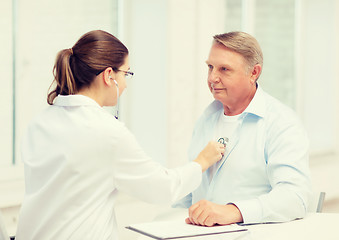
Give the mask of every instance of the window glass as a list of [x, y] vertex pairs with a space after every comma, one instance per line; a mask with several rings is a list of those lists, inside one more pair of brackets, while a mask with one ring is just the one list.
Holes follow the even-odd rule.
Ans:
[[225, 23], [225, 28], [227, 32], [232, 31], [240, 31], [242, 26], [242, 8], [243, 4], [241, 3], [244, 1], [234, 0], [228, 0], [226, 1], [226, 5], [225, 18], [226, 16]]
[[[251, 33], [258, 40], [264, 55], [264, 63], [262, 75], [259, 80], [259, 84], [269, 93], [294, 109], [295, 107], [296, 82], [295, 75], [295, 0], [289, 0], [284, 1], [276, 0], [256, 0], [254, 5], [250, 1], [228, 0], [226, 2], [225, 26], [226, 32], [231, 31], [244, 31], [244, 23], [251, 23]], [[245, 10], [251, 14], [244, 16]], [[253, 17], [253, 19], [247, 19]]]
[[[311, 152], [319, 154], [332, 152], [335, 147], [335, 141], [336, 117], [332, 109], [336, 109], [335, 79], [335, 53], [334, 48], [336, 40], [335, 15], [335, 0], [318, 1], [272, 0], [247, 0], [241, 1], [227, 0], [226, 31], [240, 30], [244, 31], [245, 24], [250, 33], [258, 40], [263, 52], [264, 58], [263, 71], [258, 82], [267, 92], [295, 110], [305, 124], [310, 140]], [[314, 109], [322, 109], [323, 114], [314, 116]], [[323, 116], [329, 116], [324, 122]], [[300, 55], [300, 48], [304, 53]], [[318, 69], [327, 69], [322, 72]], [[319, 79], [323, 80], [320, 86]], [[303, 24], [301, 29], [299, 23]], [[323, 126], [316, 128], [313, 126]], [[299, 42], [302, 37], [303, 41]]]
[[294, 0], [286, 0], [282, 1], [278, 0], [256, 0], [255, 13], [255, 21], [254, 30], [256, 39], [258, 40], [264, 55], [264, 62], [263, 71], [259, 81], [263, 88], [271, 94], [286, 104], [295, 109], [296, 84], [295, 73], [295, 11]]

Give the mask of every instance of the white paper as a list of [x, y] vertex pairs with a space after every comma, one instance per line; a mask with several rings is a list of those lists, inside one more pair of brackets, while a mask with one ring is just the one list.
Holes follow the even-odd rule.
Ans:
[[246, 227], [235, 224], [230, 225], [220, 226], [207, 227], [194, 225], [190, 224], [186, 224], [183, 220], [178, 220], [176, 221], [161, 221], [145, 223], [137, 224], [133, 224], [127, 227], [127, 228], [138, 232], [145, 235], [152, 237], [156, 239], [171, 239], [187, 237], [204, 235], [225, 233], [230, 232], [243, 231], [247, 231]]

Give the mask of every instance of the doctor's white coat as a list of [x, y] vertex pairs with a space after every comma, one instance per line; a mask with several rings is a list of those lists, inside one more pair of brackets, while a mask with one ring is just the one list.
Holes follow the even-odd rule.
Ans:
[[201, 180], [201, 166], [194, 162], [177, 169], [170, 170], [151, 160], [140, 147], [134, 137], [123, 124], [108, 113], [93, 100], [81, 95], [57, 96], [54, 104], [48, 108], [32, 121], [23, 140], [22, 151], [22, 157], [25, 167], [25, 173], [26, 193], [20, 214], [16, 239], [20, 240], [83, 239], [117, 239], [117, 233], [114, 209], [116, 195], [119, 190], [145, 201], [153, 203], [166, 203], [170, 204], [197, 188]]

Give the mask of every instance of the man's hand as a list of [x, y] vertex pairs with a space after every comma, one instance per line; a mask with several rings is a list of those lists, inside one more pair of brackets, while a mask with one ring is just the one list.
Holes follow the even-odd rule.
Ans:
[[189, 208], [189, 218], [185, 219], [185, 223], [206, 226], [212, 226], [216, 224], [225, 225], [234, 223], [243, 222], [242, 216], [238, 208], [234, 204], [221, 205], [205, 200], [201, 200], [193, 205]]

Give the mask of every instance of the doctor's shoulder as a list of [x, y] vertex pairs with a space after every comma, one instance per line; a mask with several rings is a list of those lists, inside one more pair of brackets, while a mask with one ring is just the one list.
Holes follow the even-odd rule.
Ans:
[[42, 122], [47, 121], [48, 123], [49, 117], [49, 112], [51, 111], [51, 107], [50, 105], [48, 106], [36, 113], [29, 119], [28, 119], [27, 123], [26, 128], [27, 129], [39, 123], [44, 123]]
[[122, 133], [123, 135], [127, 132], [129, 132], [129, 131], [124, 122], [121, 121], [116, 119], [114, 115], [110, 112], [102, 108], [98, 108], [94, 111], [97, 113], [93, 120], [94, 120], [93, 124], [95, 124], [97, 129], [101, 131], [102, 133], [106, 134], [115, 138], [119, 138], [119, 137]]

